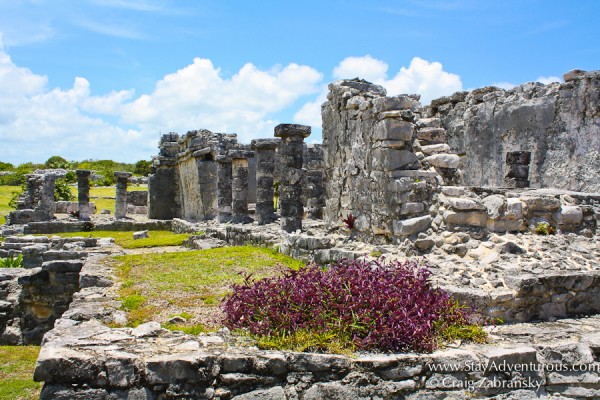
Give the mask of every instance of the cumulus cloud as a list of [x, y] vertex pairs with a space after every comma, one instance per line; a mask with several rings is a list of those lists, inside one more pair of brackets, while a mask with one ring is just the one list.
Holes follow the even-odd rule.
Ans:
[[197, 58], [189, 65], [165, 77], [156, 83], [153, 92], [136, 96], [134, 90], [121, 90], [102, 95], [93, 95], [87, 78], [76, 77], [71, 88], [48, 88], [48, 78], [16, 65], [4, 50], [0, 39], [0, 140], [3, 144], [2, 161], [17, 163], [28, 160], [40, 162], [53, 155], [60, 155], [69, 159], [104, 158], [127, 161], [133, 161], [155, 155], [159, 134], [171, 131], [183, 133], [189, 130], [204, 128], [219, 132], [238, 133], [241, 142], [249, 142], [251, 138], [271, 136], [276, 123], [276, 113], [293, 104], [301, 97], [318, 92], [323, 75], [311, 67], [294, 64], [263, 70], [249, 63], [245, 65], [233, 76], [226, 79], [210, 60]]
[[[380, 85], [387, 89], [388, 95], [411, 94], [420, 94], [422, 103], [427, 104], [433, 99], [462, 90], [462, 82], [458, 75], [444, 71], [442, 63], [436, 62], [430, 62], [415, 56], [408, 67], [402, 67], [392, 78], [388, 77], [388, 64], [369, 55], [359, 57], [348, 57], [341, 61], [333, 70], [333, 76], [337, 79], [360, 78]], [[306, 124], [316, 127], [321, 127], [321, 105], [326, 99], [327, 91], [325, 87], [317, 99], [306, 103], [293, 117], [296, 122]]]
[[273, 119], [274, 114], [291, 105], [302, 96], [317, 92], [323, 75], [311, 67], [293, 64], [264, 71], [250, 63], [246, 64], [231, 78], [222, 77], [221, 70], [213, 65], [212, 60], [196, 58], [193, 63], [172, 74], [167, 75], [157, 83], [152, 94], [143, 95], [124, 107], [123, 115], [126, 122], [140, 125], [145, 130], [151, 129], [172, 130], [182, 132], [192, 129], [205, 128], [213, 131], [238, 133], [240, 139], [244, 142], [260, 136], [272, 136], [272, 130], [276, 123]]

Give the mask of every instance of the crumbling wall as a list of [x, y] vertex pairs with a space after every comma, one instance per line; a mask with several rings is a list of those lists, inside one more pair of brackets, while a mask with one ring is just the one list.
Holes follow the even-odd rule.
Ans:
[[577, 191], [600, 192], [600, 71], [587, 72], [573, 71], [564, 75], [564, 83], [554, 83], [547, 85], [539, 83], [527, 83], [509, 90], [487, 87], [467, 92], [461, 92], [432, 101], [428, 111], [429, 116], [439, 117], [447, 131], [448, 141], [453, 151], [461, 155], [465, 185], [502, 187], [510, 169], [507, 163], [507, 153], [519, 151], [530, 152], [529, 175], [530, 186], [536, 188], [549, 187]]
[[421, 107], [417, 96], [404, 96], [386, 97], [385, 89], [380, 86], [357, 80], [342, 80], [329, 85], [328, 101], [322, 105], [323, 127], [323, 146], [325, 150], [326, 202], [326, 221], [329, 226], [340, 225], [341, 220], [351, 215], [356, 218], [354, 229], [365, 236], [373, 235], [408, 237], [428, 229], [432, 220], [428, 213], [432, 198], [437, 190], [438, 172], [422, 170], [415, 146], [415, 122]]
[[19, 345], [40, 344], [44, 334], [53, 328], [55, 322], [68, 309], [74, 295], [79, 289], [79, 274], [88, 254], [81, 247], [97, 246], [97, 239], [72, 238], [56, 238], [25, 236], [23, 237], [8, 237], [0, 246], [0, 257], [23, 255], [23, 268], [0, 268], [0, 344]]

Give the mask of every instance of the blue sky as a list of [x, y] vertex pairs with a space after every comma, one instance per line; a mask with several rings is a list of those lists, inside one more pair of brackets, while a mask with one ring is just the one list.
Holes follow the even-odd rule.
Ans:
[[424, 104], [436, 97], [492, 84], [505, 88], [531, 81], [550, 82], [560, 80], [563, 73], [575, 68], [587, 70], [600, 69], [599, 1], [506, 0], [502, 1], [466, 0], [431, 1], [411, 0], [196, 1], [186, 0], [0, 0], [0, 141], [3, 149], [0, 160], [16, 164], [28, 161], [41, 162], [55, 154], [72, 160], [105, 159], [133, 162], [156, 155], [159, 134], [205, 128], [218, 132], [237, 133], [242, 143], [258, 137], [272, 137], [274, 126], [285, 121], [313, 125], [313, 134], [308, 141], [320, 141], [319, 112], [329, 81], [357, 76], [384, 85], [390, 94], [421, 93]]

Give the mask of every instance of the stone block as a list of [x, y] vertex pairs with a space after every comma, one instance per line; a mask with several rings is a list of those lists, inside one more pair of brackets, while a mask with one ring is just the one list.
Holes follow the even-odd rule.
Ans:
[[400, 213], [401, 215], [410, 214], [420, 213], [424, 211], [425, 207], [423, 203], [421, 202], [409, 202], [407, 203], [403, 203], [401, 206]]
[[520, 199], [516, 198], [506, 198], [506, 206], [505, 217], [513, 219], [521, 219], [523, 216], [523, 204]]
[[149, 232], [146, 230], [142, 231], [134, 232], [133, 235], [133, 239], [136, 240], [140, 239], [149, 238]]
[[459, 197], [464, 196], [466, 192], [464, 187], [458, 186], [443, 186], [441, 189], [442, 193], [447, 196], [455, 197]]
[[557, 222], [561, 225], [578, 225], [582, 223], [583, 217], [583, 213], [580, 207], [576, 206], [562, 206], [560, 214]]
[[423, 128], [416, 131], [418, 132], [416, 134], [417, 139], [426, 141], [433, 144], [438, 143], [444, 143], [447, 141], [447, 137], [445, 129], [441, 128]]
[[489, 218], [493, 220], [499, 219], [500, 217], [504, 216], [506, 208], [506, 200], [504, 196], [500, 195], [491, 195], [482, 199], [482, 203], [486, 206]]
[[412, 123], [396, 119], [384, 119], [377, 123], [374, 128], [373, 139], [376, 140], [396, 140], [408, 142], [412, 141], [414, 126]]
[[372, 165], [373, 169], [383, 171], [390, 171], [397, 170], [410, 165], [418, 161], [417, 156], [412, 152], [405, 150], [400, 150], [385, 148], [381, 149], [374, 149], [373, 154]]
[[521, 201], [526, 204], [528, 212], [535, 211], [555, 211], [559, 210], [561, 206], [559, 198], [543, 196], [545, 197], [530, 196], [532, 197], [526, 196], [521, 198]]
[[563, 78], [564, 82], [568, 82], [576, 79], [585, 75], [586, 71], [578, 69], [573, 69], [563, 74]]
[[507, 232], [522, 231], [527, 230], [527, 226], [524, 223], [522, 219], [509, 219], [507, 218], [493, 219], [489, 218], [487, 222], [487, 229], [494, 232]]
[[401, 96], [387, 97], [380, 97], [373, 100], [373, 109], [375, 113], [398, 110], [410, 110], [415, 111], [420, 108], [420, 103], [417, 101], [407, 96], [399, 95]]
[[458, 168], [459, 162], [459, 156], [454, 154], [436, 154], [428, 156], [423, 159], [428, 162], [435, 167], [444, 168]]
[[421, 146], [421, 151], [427, 156], [435, 154], [444, 153], [449, 153], [450, 151], [450, 146], [444, 143], [440, 143], [442, 144], [436, 144]]
[[463, 211], [478, 210], [487, 210], [487, 207], [483, 204], [476, 200], [468, 198], [448, 197], [447, 199], [450, 207], [455, 210]]
[[429, 216], [422, 216], [403, 220], [398, 220], [393, 222], [393, 230], [395, 235], [400, 236], [409, 236], [421, 232], [426, 231], [431, 226], [432, 218]]
[[446, 223], [452, 225], [462, 225], [480, 227], [486, 227], [488, 218], [487, 212], [475, 211], [447, 211], [443, 213], [443, 218]]

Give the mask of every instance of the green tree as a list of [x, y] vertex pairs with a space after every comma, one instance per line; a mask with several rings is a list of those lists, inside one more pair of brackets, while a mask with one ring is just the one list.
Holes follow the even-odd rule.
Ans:
[[0, 171], [6, 171], [14, 169], [14, 168], [13, 164], [9, 163], [1, 162], [0, 160]]
[[139, 160], [135, 165], [134, 173], [140, 175], [144, 176], [148, 176], [149, 175], [151, 171], [151, 167], [152, 163], [150, 161], [144, 160]]
[[71, 163], [69, 162], [65, 159], [59, 156], [52, 156], [45, 162], [44, 166], [49, 169], [67, 169], [71, 168]]

